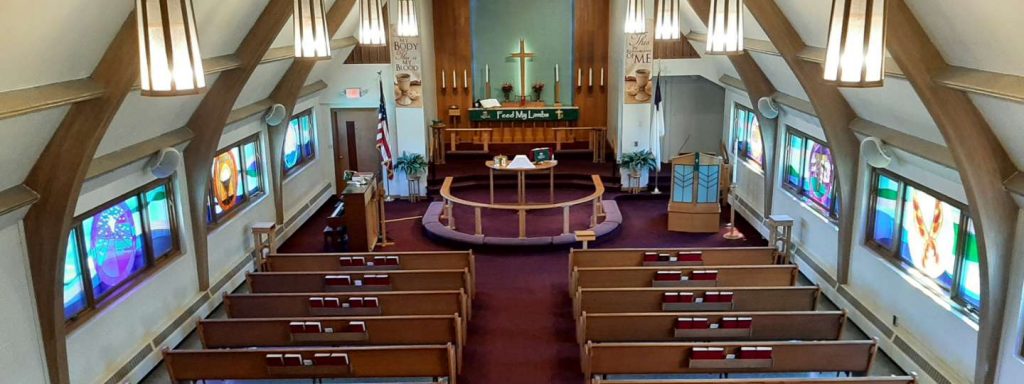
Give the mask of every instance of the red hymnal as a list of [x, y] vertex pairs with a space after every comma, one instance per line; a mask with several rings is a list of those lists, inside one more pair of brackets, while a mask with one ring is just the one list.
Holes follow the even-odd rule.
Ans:
[[373, 259], [374, 266], [375, 265], [386, 265], [386, 261], [387, 261], [385, 256], [375, 256]]
[[338, 286], [347, 286], [352, 284], [352, 280], [350, 276], [346, 275], [330, 275], [325, 277], [326, 283], [327, 285]]
[[693, 318], [692, 327], [692, 328], [697, 329], [706, 329], [710, 328], [710, 323], [708, 318]]
[[363, 307], [364, 305], [364, 299], [359, 297], [352, 297], [347, 300], [350, 306], [350, 307], [355, 308]]
[[680, 300], [680, 294], [677, 292], [664, 292], [663, 295], [662, 301], [665, 303], [672, 303], [679, 302]]
[[303, 366], [302, 356], [299, 354], [285, 354], [283, 358], [285, 366]]
[[332, 298], [325, 298], [323, 299], [324, 303], [324, 307], [331, 308], [337, 308], [341, 307], [340, 299], [335, 297], [330, 297]]
[[720, 328], [726, 329], [730, 329], [739, 328], [738, 325], [737, 318], [733, 317], [723, 317], [720, 321]]
[[315, 353], [313, 359], [314, 365], [332, 365], [331, 353]]
[[678, 292], [679, 298], [678, 302], [685, 303], [692, 303], [695, 301], [695, 297], [693, 293], [689, 292], [680, 292], [679, 294]]
[[651, 262], [658, 261], [658, 253], [654, 252], [645, 252], [643, 255], [643, 261], [647, 262]]
[[389, 265], [399, 265], [400, 263], [399, 257], [397, 256], [389, 256], [388, 255], [386, 264]]
[[305, 331], [305, 327], [304, 322], [290, 322], [289, 325], [289, 329], [291, 333], [304, 333]]
[[737, 328], [751, 328], [752, 326], [752, 318], [750, 317], [740, 317], [738, 318], [737, 319]]
[[733, 292], [720, 292], [719, 302], [724, 302], [729, 303], [727, 302], [732, 302], [734, 296]]
[[725, 359], [725, 355], [724, 348], [716, 347], [694, 347], [691, 351], [691, 359]]
[[325, 302], [324, 298], [320, 297], [312, 297], [308, 299], [309, 305], [310, 307], [317, 308], [323, 307], [325, 306]]
[[669, 261], [674, 261], [672, 260], [671, 260], [671, 256], [667, 253], [659, 253], [658, 256], [658, 261], [666, 262]]
[[353, 266], [365, 266], [366, 262], [364, 257], [354, 257], [352, 258]]
[[366, 332], [366, 326], [365, 322], [361, 321], [350, 321], [346, 327], [345, 332], [361, 333]]
[[681, 280], [681, 272], [677, 271], [657, 271], [655, 278], [655, 280], [660, 281], [676, 281]]
[[695, 252], [679, 251], [677, 255], [678, 260], [684, 262], [702, 262], [702, 252]]
[[347, 354], [343, 353], [331, 353], [332, 365], [340, 365], [345, 366], [349, 365], [349, 358]]
[[305, 322], [305, 332], [308, 333], [322, 333], [322, 326], [320, 322]]
[[378, 298], [374, 297], [366, 297], [368, 298], [364, 298], [363, 306], [366, 307], [371, 308], [375, 308], [379, 307], [379, 302]]
[[364, 283], [367, 285], [389, 285], [389, 275], [365, 275], [364, 278]]
[[341, 266], [345, 267], [354, 265], [351, 257], [340, 257], [339, 260]]
[[706, 292], [703, 297], [703, 301], [709, 303], [715, 303], [720, 302], [720, 298], [721, 298], [720, 292]]
[[692, 272], [690, 278], [693, 280], [717, 280], [717, 276], [718, 272], [717, 270], [699, 270]]
[[677, 318], [676, 327], [678, 329], [689, 329], [693, 328], [693, 319], [691, 318], [686, 318], [680, 317], [682, 318]]
[[757, 347], [742, 347], [739, 352], [737, 357], [740, 359], [755, 359], [759, 358], [757, 352]]
[[762, 359], [772, 359], [772, 347], [757, 347], [757, 358]]
[[284, 366], [284, 360], [282, 354], [267, 354], [265, 357], [267, 367], [268, 366], [275, 367]]

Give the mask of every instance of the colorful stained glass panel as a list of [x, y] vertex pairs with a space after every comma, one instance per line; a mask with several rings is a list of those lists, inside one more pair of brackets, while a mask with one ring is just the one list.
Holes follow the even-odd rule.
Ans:
[[955, 272], [956, 252], [961, 215], [959, 209], [911, 186], [906, 186], [904, 197], [900, 256], [903, 261], [935, 281], [944, 288], [949, 289], [952, 285]]
[[834, 181], [833, 174], [834, 170], [831, 156], [829, 148], [814, 141], [810, 141], [811, 144], [804, 163], [805, 171], [803, 175], [805, 179], [803, 186], [804, 189], [803, 194], [809, 198], [815, 203], [827, 210], [831, 207], [834, 187]]
[[748, 142], [748, 149], [747, 154], [748, 158], [760, 166], [763, 166], [764, 159], [763, 144], [759, 123], [754, 113], [748, 111], [747, 116], [747, 124], [749, 133]]
[[245, 175], [245, 183], [248, 195], [254, 195], [261, 191], [262, 187], [261, 185], [260, 174], [261, 176], [259, 158], [257, 151], [256, 143], [248, 143], [243, 146], [243, 154], [245, 163], [243, 171]]
[[967, 231], [964, 258], [964, 262], [961, 268], [959, 295], [967, 302], [976, 308], [981, 308], [981, 291], [979, 253], [978, 245], [973, 222], [969, 222]]
[[295, 167], [301, 161], [300, 136], [298, 124], [295, 120], [290, 121], [290, 122], [285, 135], [284, 148], [284, 159], [285, 171], [290, 170]]
[[170, 211], [171, 209], [168, 198], [168, 191], [166, 185], [160, 185], [146, 192], [145, 193], [147, 221], [149, 226], [150, 233], [149, 234], [152, 246], [154, 259], [158, 259], [171, 253], [174, 248], [174, 241], [172, 232]]
[[145, 267], [145, 238], [143, 234], [139, 198], [134, 196], [83, 220], [82, 227], [88, 266], [94, 295], [99, 298]]
[[802, 170], [803, 150], [805, 139], [799, 136], [789, 134], [785, 172], [786, 182], [790, 185], [796, 187], [801, 187], [802, 177]]
[[63, 280], [63, 295], [64, 317], [68, 319], [76, 315], [86, 308], [87, 304], [83, 282], [84, 278], [81, 270], [77, 235], [75, 231], [71, 231], [68, 240], [68, 245], [66, 250], [65, 265]]
[[879, 245], [891, 250], [893, 247], [897, 228], [896, 223], [898, 203], [898, 195], [900, 186], [899, 182], [880, 173], [877, 177], [877, 188], [875, 192], [875, 202], [874, 227], [872, 230], [872, 240]]

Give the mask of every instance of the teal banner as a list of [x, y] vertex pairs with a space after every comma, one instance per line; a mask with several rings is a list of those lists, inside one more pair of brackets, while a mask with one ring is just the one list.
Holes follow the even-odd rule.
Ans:
[[579, 119], [579, 108], [556, 108], [530, 108], [474, 109], [469, 109], [470, 121], [474, 122], [487, 121], [575, 121]]

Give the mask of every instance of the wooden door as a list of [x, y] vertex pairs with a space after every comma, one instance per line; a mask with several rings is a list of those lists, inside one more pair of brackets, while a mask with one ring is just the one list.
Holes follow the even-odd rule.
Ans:
[[343, 177], [345, 170], [380, 173], [380, 156], [376, 148], [377, 109], [373, 108], [365, 109], [332, 109], [332, 118], [335, 174], [339, 192], [345, 188]]

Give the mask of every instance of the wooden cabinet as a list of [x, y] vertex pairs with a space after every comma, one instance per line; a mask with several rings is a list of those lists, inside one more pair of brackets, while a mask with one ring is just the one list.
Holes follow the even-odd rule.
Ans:
[[668, 209], [668, 230], [682, 232], [714, 233], [719, 231], [721, 209], [719, 201], [721, 182], [721, 176], [722, 158], [713, 154], [691, 153], [676, 157], [671, 161], [672, 177], [671, 194]]
[[349, 250], [353, 252], [371, 252], [376, 247], [380, 233], [380, 211], [381, 197], [379, 191], [380, 186], [374, 180], [363, 185], [349, 184], [342, 193], [341, 199], [345, 202], [345, 209], [344, 222], [347, 227], [349, 236]]

